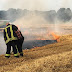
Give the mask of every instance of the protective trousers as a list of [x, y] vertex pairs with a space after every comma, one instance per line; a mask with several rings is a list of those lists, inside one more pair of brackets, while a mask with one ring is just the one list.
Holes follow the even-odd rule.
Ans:
[[17, 46], [15, 43], [17, 41], [11, 41], [6, 44], [7, 46], [6, 57], [10, 57], [11, 46], [12, 46], [15, 58], [16, 57], [18, 57], [18, 53]]
[[24, 39], [25, 38], [20, 38], [22, 39], [17, 40], [17, 47], [20, 54], [21, 55], [23, 55], [22, 46]]

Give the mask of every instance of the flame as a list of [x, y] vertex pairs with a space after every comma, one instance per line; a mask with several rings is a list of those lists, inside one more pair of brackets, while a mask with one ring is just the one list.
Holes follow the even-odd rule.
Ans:
[[60, 36], [57, 35], [53, 32], [51, 33], [55, 40], [57, 40], [57, 42], [60, 42], [60, 38], [59, 40]]

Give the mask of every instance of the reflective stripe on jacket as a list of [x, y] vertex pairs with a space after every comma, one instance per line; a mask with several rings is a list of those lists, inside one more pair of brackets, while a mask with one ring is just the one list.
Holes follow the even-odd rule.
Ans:
[[[7, 40], [6, 38], [5, 42], [6, 44], [10, 41], [15, 40], [17, 40], [17, 37], [14, 37], [12, 27], [12, 25], [10, 25], [6, 27], [5, 30]], [[11, 37], [10, 38], [7, 30], [7, 28], [10, 28]]]

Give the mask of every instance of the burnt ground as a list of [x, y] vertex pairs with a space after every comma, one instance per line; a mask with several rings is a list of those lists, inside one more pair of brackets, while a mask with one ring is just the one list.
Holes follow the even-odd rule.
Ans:
[[24, 41], [23, 45], [23, 49], [30, 49], [36, 47], [42, 47], [42, 46], [54, 43], [58, 42], [55, 40], [31, 40], [29, 41]]

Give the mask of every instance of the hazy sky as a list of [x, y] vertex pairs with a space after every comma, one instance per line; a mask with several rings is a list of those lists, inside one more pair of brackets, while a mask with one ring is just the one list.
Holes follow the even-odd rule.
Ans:
[[72, 11], [72, 0], [0, 0], [0, 10], [6, 10], [10, 8], [17, 8], [15, 9], [19, 8], [23, 9], [36, 10], [57, 10], [62, 7], [69, 8], [71, 8]]

